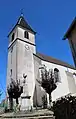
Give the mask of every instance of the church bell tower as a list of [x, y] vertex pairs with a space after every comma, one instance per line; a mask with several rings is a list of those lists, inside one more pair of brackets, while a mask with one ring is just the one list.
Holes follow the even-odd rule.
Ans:
[[8, 51], [8, 57], [7, 72], [7, 87], [11, 80], [11, 78], [15, 80], [19, 80], [19, 78], [21, 82], [23, 79], [23, 75], [26, 74], [27, 76], [28, 92], [31, 98], [31, 105], [33, 105], [33, 94], [35, 85], [34, 72], [34, 66], [33, 53], [35, 54], [36, 52], [35, 37], [36, 32], [31, 28], [25, 20], [23, 16], [20, 16], [16, 24], [9, 34], [8, 36], [9, 40]]
[[73, 58], [75, 66], [76, 68], [76, 16], [75, 18], [71, 24], [69, 28], [65, 34], [63, 38], [63, 40], [68, 39], [70, 46]]

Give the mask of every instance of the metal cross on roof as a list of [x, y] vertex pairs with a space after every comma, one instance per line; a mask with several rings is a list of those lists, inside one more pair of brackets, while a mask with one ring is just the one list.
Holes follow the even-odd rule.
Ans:
[[23, 17], [24, 16], [23, 9], [22, 7], [21, 11], [21, 15], [19, 15]]

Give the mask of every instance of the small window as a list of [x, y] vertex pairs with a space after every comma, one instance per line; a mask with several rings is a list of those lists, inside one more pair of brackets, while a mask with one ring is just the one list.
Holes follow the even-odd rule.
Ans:
[[12, 35], [12, 40], [11, 41], [15, 40], [14, 39], [14, 32]]
[[12, 76], [12, 68], [10, 71], [10, 75]]
[[24, 37], [28, 39], [29, 39], [29, 35], [27, 31], [24, 32]]

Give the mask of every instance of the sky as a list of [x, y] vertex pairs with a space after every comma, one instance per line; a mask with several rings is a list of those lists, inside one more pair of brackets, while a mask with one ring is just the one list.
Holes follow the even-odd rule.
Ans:
[[5, 97], [6, 83], [6, 74], [7, 64], [8, 46], [8, 40], [7, 36], [8, 34], [15, 24], [21, 13], [21, 9], [23, 9], [23, 13], [26, 20], [32, 27], [37, 33], [36, 36], [36, 41], [37, 51], [42, 53], [46, 55], [48, 55], [66, 62], [70, 64], [74, 65], [71, 52], [69, 45], [68, 40], [62, 40], [63, 37], [69, 26], [76, 15], [76, 0], [1, 0], [0, 3], [0, 89], [2, 90], [3, 94], [0, 100], [4, 98]]

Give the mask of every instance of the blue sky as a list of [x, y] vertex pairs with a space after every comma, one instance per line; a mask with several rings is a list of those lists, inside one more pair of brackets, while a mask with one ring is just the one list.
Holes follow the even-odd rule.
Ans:
[[66, 31], [74, 18], [76, 15], [76, 0], [1, 0], [0, 3], [0, 88], [2, 89], [3, 93], [2, 98], [4, 98], [5, 94], [6, 81], [6, 77], [7, 59], [7, 54], [8, 40], [7, 36], [9, 32], [12, 28], [20, 15], [21, 9], [23, 9], [24, 16], [25, 18], [32, 27], [37, 33], [36, 38], [37, 51], [45, 54], [56, 58], [69, 63], [70, 64], [74, 65], [70, 49], [69, 45], [68, 40], [64, 41], [62, 39], [63, 36]]

